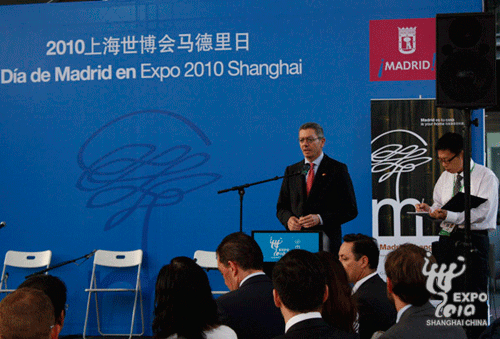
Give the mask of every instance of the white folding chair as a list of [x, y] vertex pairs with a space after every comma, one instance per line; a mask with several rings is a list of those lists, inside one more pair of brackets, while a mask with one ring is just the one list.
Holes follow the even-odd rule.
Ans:
[[[88, 298], [86, 314], [83, 333], [83, 338], [86, 338], [86, 330], [88, 321], [91, 296], [93, 292], [96, 304], [96, 310], [98, 330], [102, 336], [123, 336], [128, 334], [113, 334], [103, 333], [101, 329], [100, 322], [97, 292], [134, 292], [134, 302], [132, 312], [132, 317], [129, 338], [136, 336], [141, 336], [144, 332], [144, 317], [143, 310], [142, 293], [140, 281], [140, 275], [143, 255], [143, 251], [139, 249], [140, 250], [122, 252], [118, 251], [113, 251], [99, 250], [95, 252], [91, 280], [89, 289], [85, 289], [88, 294]], [[136, 277], [135, 288], [102, 288], [97, 286], [96, 271], [99, 271], [98, 266], [102, 266], [114, 268], [129, 268], [137, 266], [137, 273]], [[134, 325], [138, 296], [139, 298], [141, 315], [142, 331], [141, 333], [134, 334]]]
[[7, 281], [9, 277], [9, 273], [6, 271], [8, 266], [26, 269], [45, 268], [49, 268], [51, 260], [52, 252], [49, 250], [37, 252], [23, 252], [10, 250], [6, 252], [3, 268], [0, 283], [0, 293], [10, 293], [16, 289], [8, 289], [7, 285]]
[[[213, 251], [209, 251], [197, 250], [194, 254], [194, 259], [197, 264], [201, 267], [207, 270], [207, 273], [210, 269], [214, 269], [217, 270], [218, 268], [216, 254], [217, 253]], [[217, 295], [221, 295], [226, 293], [229, 291], [212, 291], [212, 294]]]

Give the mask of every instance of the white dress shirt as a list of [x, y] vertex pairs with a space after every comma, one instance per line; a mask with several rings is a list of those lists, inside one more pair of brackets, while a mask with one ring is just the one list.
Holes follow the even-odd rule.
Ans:
[[[313, 170], [314, 168], [314, 174], [316, 175], [318, 169], [320, 165], [322, 160], [324, 157], [324, 153], [322, 152], [318, 158], [317, 158], [312, 162], [314, 165]], [[305, 164], [311, 164], [311, 162], [309, 160], [305, 159]], [[306, 179], [307, 177], [308, 172], [306, 175]]]
[[[496, 219], [498, 207], [498, 195], [499, 183], [498, 179], [492, 171], [486, 167], [476, 164], [471, 159], [471, 195], [479, 196], [488, 200], [476, 208], [471, 208], [471, 230], [492, 230], [496, 229]], [[444, 171], [439, 178], [434, 188], [433, 199], [434, 203], [431, 207], [431, 211], [440, 208], [448, 202], [453, 197], [453, 189], [457, 174]], [[463, 226], [465, 221], [465, 212], [457, 212], [447, 211], [447, 216], [445, 220], [442, 224], [449, 223]], [[463, 184], [460, 190], [463, 192]]]
[[306, 313], [302, 313], [290, 318], [286, 324], [285, 330], [285, 334], [289, 329], [289, 328], [298, 323], [305, 320], [317, 318], [322, 318], [321, 314], [318, 312], [310, 312]]
[[244, 282], [252, 277], [260, 275], [264, 275], [266, 274], [262, 271], [258, 272], [250, 274], [247, 276], [240, 282], [239, 287], [241, 287], [241, 286]]
[[405, 306], [399, 310], [397, 314], [396, 323], [398, 323], [400, 319], [404, 312], [412, 306], [413, 305], [409, 304]]
[[353, 295], [365, 281], [369, 280], [369, 279], [378, 274], [377, 271], [374, 272], [366, 276], [355, 283], [352, 289], [352, 293], [351, 294]]

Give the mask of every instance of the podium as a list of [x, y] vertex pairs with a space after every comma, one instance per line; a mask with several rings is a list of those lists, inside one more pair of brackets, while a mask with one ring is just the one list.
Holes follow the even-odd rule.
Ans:
[[328, 238], [323, 231], [252, 231], [252, 236], [262, 250], [264, 261], [264, 272], [270, 277], [272, 277], [272, 271], [274, 264], [278, 261], [289, 251], [295, 249], [301, 249], [315, 253], [321, 251], [328, 246], [324, 242], [328, 242]]

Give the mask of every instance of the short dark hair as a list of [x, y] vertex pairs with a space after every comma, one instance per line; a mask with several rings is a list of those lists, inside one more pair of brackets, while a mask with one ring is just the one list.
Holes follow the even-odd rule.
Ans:
[[459, 154], [464, 148], [464, 141], [462, 136], [458, 133], [448, 132], [439, 138], [435, 146], [436, 151], [442, 150], [440, 151], [448, 150], [455, 154]]
[[362, 256], [367, 256], [369, 263], [369, 269], [375, 269], [378, 267], [379, 259], [379, 250], [377, 241], [373, 238], [363, 234], [357, 233], [359, 234], [348, 234], [343, 237], [344, 242], [353, 243], [352, 251], [357, 262]]
[[314, 129], [316, 134], [318, 138], [323, 139], [324, 137], [324, 132], [322, 127], [318, 124], [314, 122], [307, 122], [300, 126], [299, 131], [301, 130], [310, 129]]
[[218, 326], [216, 302], [213, 298], [207, 274], [194, 260], [187, 257], [176, 257], [167, 265], [163, 266], [158, 275], [155, 286], [154, 317], [152, 328], [156, 338], [165, 338], [177, 333], [179, 337], [198, 339], [205, 338], [203, 332]]
[[298, 249], [294, 249], [285, 254], [275, 265], [272, 274], [273, 285], [284, 306], [290, 310], [296, 312], [304, 313], [318, 310], [322, 305], [327, 282], [325, 269], [318, 256], [308, 251]]
[[53, 306], [48, 296], [43, 292], [37, 289], [29, 288], [19, 288], [6, 296], [0, 303], [0, 333], [2, 338], [7, 339], [23, 338], [24, 339], [37, 339], [50, 338], [51, 328], [55, 322]]
[[[426, 277], [423, 273], [423, 269], [426, 257], [428, 252], [422, 248], [416, 245], [409, 243], [401, 245], [401, 246], [387, 255], [385, 263], [386, 276], [390, 279], [392, 286], [392, 292], [400, 298], [403, 302], [417, 306], [421, 306], [429, 300], [431, 294], [426, 287]], [[437, 261], [430, 255], [429, 260], [434, 263]]]
[[219, 262], [228, 267], [228, 262], [232, 261], [236, 263], [244, 270], [263, 270], [263, 254], [257, 242], [250, 236], [241, 232], [238, 232], [227, 235], [217, 247], [216, 252]]
[[61, 325], [63, 320], [62, 316], [62, 312], [65, 312], [65, 308], [67, 297], [67, 290], [66, 286], [63, 281], [56, 277], [50, 275], [40, 274], [31, 277], [24, 281], [18, 288], [28, 287], [43, 291], [50, 299], [53, 305], [54, 309], [54, 313], [57, 324]]

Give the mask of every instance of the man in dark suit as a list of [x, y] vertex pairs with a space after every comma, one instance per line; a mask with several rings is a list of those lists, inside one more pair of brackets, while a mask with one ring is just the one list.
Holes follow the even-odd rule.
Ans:
[[435, 309], [429, 302], [430, 294], [426, 287], [426, 277], [423, 273], [424, 264], [426, 259], [435, 263], [434, 257], [426, 258], [427, 252], [422, 248], [416, 245], [407, 243], [402, 245], [387, 256], [385, 266], [387, 277], [387, 290], [389, 297], [394, 303], [398, 313], [398, 322], [380, 337], [380, 339], [414, 339], [418, 338], [435, 339], [447, 338], [460, 339], [467, 339], [465, 332], [460, 326], [454, 326], [450, 319], [444, 317], [436, 318]]
[[218, 267], [230, 292], [216, 299], [221, 322], [230, 327], [235, 331], [239, 339], [261, 339], [272, 338], [284, 332], [285, 324], [278, 309], [274, 306], [272, 281], [263, 271], [263, 255], [260, 248], [253, 238], [243, 233], [238, 232], [229, 235], [224, 238], [216, 250]]
[[330, 326], [323, 320], [320, 312], [323, 304], [329, 295], [325, 270], [318, 256], [304, 250], [291, 250], [280, 259], [273, 269], [274, 301], [277, 307], [279, 307], [286, 323], [285, 334], [275, 338], [279, 339], [294, 338], [300, 339], [358, 338], [357, 334], [345, 332]]
[[316, 123], [311, 122], [302, 125], [299, 130], [299, 143], [305, 159], [286, 168], [285, 176], [283, 180], [277, 205], [277, 216], [281, 223], [290, 231], [311, 230], [320, 230], [324, 231], [329, 241], [325, 244], [324, 249], [336, 254], [341, 244], [341, 225], [355, 218], [358, 213], [355, 195], [351, 180], [346, 165], [328, 157], [322, 150], [325, 143], [325, 139], [322, 127]]
[[375, 239], [362, 234], [349, 234], [344, 236], [344, 241], [339, 251], [339, 259], [346, 271], [350, 283], [354, 284], [353, 289], [353, 299], [355, 300], [358, 310], [358, 329], [361, 339], [369, 339], [377, 331], [385, 331], [395, 323], [396, 319], [396, 310], [393, 304], [389, 300], [387, 296], [387, 289], [386, 284], [377, 273], [377, 268], [379, 260], [379, 252], [378, 245]]

